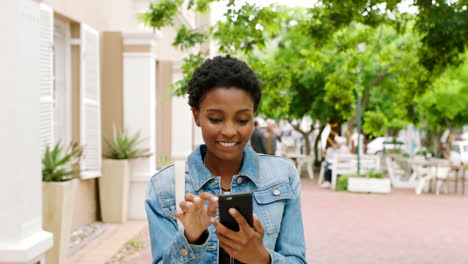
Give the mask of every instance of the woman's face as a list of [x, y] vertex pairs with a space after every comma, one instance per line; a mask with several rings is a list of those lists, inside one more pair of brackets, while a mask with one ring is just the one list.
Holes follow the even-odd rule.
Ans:
[[206, 93], [199, 106], [199, 110], [193, 110], [194, 118], [197, 126], [201, 127], [203, 139], [208, 148], [207, 156], [214, 157], [221, 160], [234, 160], [242, 158], [242, 151], [248, 142], [253, 130], [254, 103], [250, 95], [244, 90], [237, 88], [230, 88], [220, 87], [213, 89]]

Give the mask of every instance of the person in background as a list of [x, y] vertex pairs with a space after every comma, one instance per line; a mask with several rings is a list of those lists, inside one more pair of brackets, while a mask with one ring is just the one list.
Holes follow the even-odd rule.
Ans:
[[266, 154], [271, 155], [275, 155], [276, 151], [276, 147], [277, 141], [281, 142], [281, 131], [275, 124], [273, 120], [267, 120], [267, 131], [263, 134], [265, 139], [266, 145]]
[[326, 160], [324, 175], [325, 180], [320, 186], [320, 187], [325, 188], [330, 188], [331, 185], [332, 171], [331, 169], [332, 163], [336, 155], [345, 154], [350, 154], [349, 150], [346, 146], [346, 140], [344, 137], [336, 136], [334, 141], [331, 145], [331, 147], [327, 148], [325, 156], [325, 162]]
[[260, 127], [258, 121], [255, 120], [254, 123], [254, 130], [250, 141], [251, 145], [251, 146], [255, 152], [263, 154], [267, 154], [265, 138], [264, 139], [263, 133], [260, 129]]

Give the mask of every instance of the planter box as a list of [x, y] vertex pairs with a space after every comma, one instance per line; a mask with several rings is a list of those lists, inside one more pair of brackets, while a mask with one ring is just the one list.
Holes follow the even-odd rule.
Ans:
[[110, 223], [124, 223], [127, 221], [128, 209], [129, 177], [129, 164], [128, 160], [120, 160], [104, 159], [102, 165], [102, 175], [99, 179], [99, 192], [101, 212], [103, 222]]
[[356, 177], [352, 177], [348, 178], [348, 191], [353, 192], [361, 192], [382, 193], [390, 193], [391, 189], [391, 184], [389, 179], [366, 178]]
[[59, 182], [43, 182], [42, 186], [43, 190], [43, 224], [46, 231], [53, 233], [53, 248], [46, 252], [46, 264], [62, 264], [66, 263], [70, 241], [74, 201], [78, 180], [71, 180], [73, 181]]

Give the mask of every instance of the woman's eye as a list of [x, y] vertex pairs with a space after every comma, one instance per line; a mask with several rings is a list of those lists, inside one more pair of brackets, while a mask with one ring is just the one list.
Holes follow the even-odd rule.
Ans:
[[217, 123], [223, 121], [221, 119], [217, 118], [208, 118], [209, 121], [213, 123]]
[[245, 124], [247, 123], [251, 120], [249, 119], [241, 119], [237, 121], [240, 122], [238, 123]]

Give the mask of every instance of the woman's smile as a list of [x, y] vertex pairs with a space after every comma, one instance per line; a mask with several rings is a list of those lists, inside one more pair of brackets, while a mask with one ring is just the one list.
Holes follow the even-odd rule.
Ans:
[[228, 147], [227, 148], [235, 146], [238, 142], [226, 142], [218, 141], [219, 144], [224, 147]]

